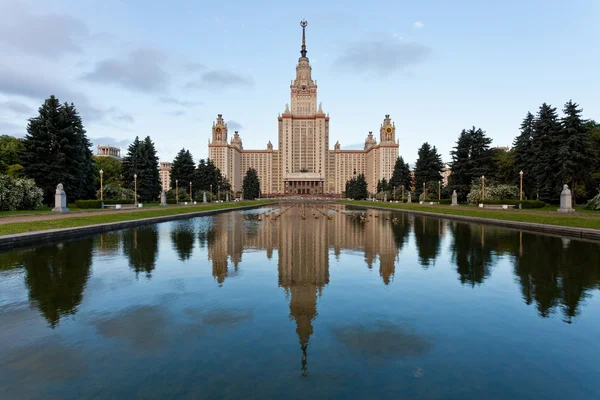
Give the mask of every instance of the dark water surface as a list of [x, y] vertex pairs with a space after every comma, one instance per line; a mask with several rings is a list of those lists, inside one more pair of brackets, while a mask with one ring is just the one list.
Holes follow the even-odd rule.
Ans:
[[600, 399], [600, 244], [376, 210], [366, 212], [367, 222], [348, 209], [306, 208], [307, 220], [301, 219], [302, 207], [280, 207], [278, 219], [262, 215], [267, 209], [216, 215], [135, 228], [0, 254], [0, 399], [175, 398], [265, 398], [582, 399]]

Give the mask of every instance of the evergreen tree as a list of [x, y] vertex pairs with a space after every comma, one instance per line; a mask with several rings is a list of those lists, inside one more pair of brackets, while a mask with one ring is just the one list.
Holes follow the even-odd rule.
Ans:
[[69, 201], [93, 198], [96, 190], [94, 183], [96, 172], [96, 168], [92, 156], [91, 143], [87, 137], [80, 117], [73, 104], [65, 103], [61, 105], [56, 97], [50, 96], [39, 109], [39, 115], [29, 120], [22, 156], [23, 168], [26, 175], [36, 181], [36, 185], [44, 191], [44, 199], [47, 204], [52, 204], [57, 184], [62, 183]]
[[260, 184], [256, 169], [249, 168], [243, 180], [243, 195], [244, 199], [254, 199], [260, 197]]
[[415, 178], [415, 192], [419, 195], [421, 194], [424, 183], [435, 182], [437, 184], [441, 179], [441, 173], [443, 166], [440, 154], [437, 151], [435, 146], [430, 146], [426, 141], [418, 151], [418, 158], [415, 166], [415, 170], [414, 174]]
[[386, 178], [384, 176], [381, 181], [381, 188], [383, 192], [390, 190], [390, 188]]
[[226, 191], [230, 190], [230, 186], [229, 182], [225, 180], [220, 171], [210, 159], [205, 160], [201, 159], [196, 170], [194, 185], [198, 190], [210, 191], [212, 186], [212, 193], [216, 194], [220, 191]]
[[366, 199], [368, 195], [367, 184], [366, 179], [364, 174], [360, 174], [352, 178], [346, 182], [346, 197], [357, 200]]
[[582, 110], [578, 108], [578, 104], [574, 103], [571, 100], [565, 104], [563, 111], [564, 115], [561, 121], [560, 143], [558, 150], [558, 179], [560, 183], [567, 184], [571, 187], [573, 196], [574, 204], [578, 193], [578, 185], [592, 185], [592, 172], [596, 164], [597, 160], [587, 126], [585, 125], [587, 121], [582, 120], [581, 115]]
[[556, 161], [558, 157], [558, 150], [560, 142], [560, 133], [561, 129], [556, 112], [556, 109], [545, 103], [540, 108], [533, 125], [533, 144], [532, 149], [535, 156], [533, 159], [533, 173], [536, 183], [536, 190], [540, 200], [550, 203], [557, 203], [561, 192], [562, 184], [558, 178]]
[[156, 200], [160, 194], [161, 190], [160, 180], [158, 170], [158, 159], [154, 144], [148, 135], [142, 142], [137, 136], [133, 143], [129, 146], [127, 155], [123, 159], [122, 175], [123, 177], [123, 187], [135, 190], [135, 182], [134, 175], [137, 175], [137, 195], [139, 200], [144, 202]]
[[403, 187], [408, 191], [411, 186], [411, 178], [409, 164], [404, 162], [403, 158], [401, 156], [396, 159], [393, 173], [389, 183], [390, 186], [397, 189]]
[[178, 153], [173, 161], [170, 175], [171, 181], [171, 188], [175, 189], [176, 184], [176, 180], [178, 180], [178, 187], [186, 188], [189, 186], [189, 182], [195, 182], [196, 176], [196, 167], [192, 156], [189, 150], [182, 148]]
[[463, 129], [455, 146], [451, 152], [452, 160], [452, 189], [456, 191], [460, 201], [465, 201], [472, 181], [484, 175], [491, 178], [490, 174], [494, 170], [492, 161], [493, 153], [489, 147], [492, 140], [486, 136], [484, 130], [473, 127], [467, 131]]
[[533, 133], [535, 120], [534, 115], [528, 112], [521, 125], [520, 130], [520, 134], [513, 140], [514, 163], [516, 183], [520, 184], [520, 177], [518, 177], [519, 172], [523, 170], [523, 191], [526, 196], [531, 199], [534, 199], [535, 183], [535, 176], [533, 168], [534, 163], [533, 142]]
[[[103, 185], [109, 185], [121, 186], [122, 179], [121, 175], [122, 169], [122, 164], [120, 160], [114, 157], [94, 156], [94, 158], [98, 171], [103, 170]], [[98, 174], [97, 181], [98, 188], [100, 184], [100, 179]]]

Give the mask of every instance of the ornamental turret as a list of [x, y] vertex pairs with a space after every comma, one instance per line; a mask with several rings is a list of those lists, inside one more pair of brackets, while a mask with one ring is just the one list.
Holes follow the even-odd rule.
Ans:
[[380, 127], [380, 144], [387, 143], [395, 143], [395, 124], [391, 121], [390, 114], [386, 115], [384, 120]]

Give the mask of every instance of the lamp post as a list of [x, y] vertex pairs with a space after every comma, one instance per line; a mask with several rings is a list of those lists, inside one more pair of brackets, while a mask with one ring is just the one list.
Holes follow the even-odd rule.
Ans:
[[189, 183], [190, 189], [190, 202], [193, 202], [192, 191], [192, 182]]
[[99, 172], [100, 178], [100, 199], [102, 202], [103, 198], [103, 171], [102, 168]]
[[438, 184], [438, 201], [441, 201], [441, 181], [439, 181]]
[[482, 202], [483, 202], [485, 194], [485, 178], [482, 174], [481, 180], [482, 184], [482, 196], [481, 198]]
[[176, 204], [178, 204], [178, 179], [176, 179]]
[[393, 197], [394, 202], [395, 200], [395, 185], [393, 188], [393, 193], [392, 191]]
[[520, 201], [522, 201], [523, 184], [523, 174], [524, 174], [522, 170], [519, 172], [520, 178]]
[[137, 201], [137, 174], [134, 174], [134, 203], [137, 207], [138, 202]]
[[401, 202], [405, 201], [404, 200], [404, 186], [402, 186], [402, 193]]
[[217, 201], [220, 201], [220, 184], [218, 187], [218, 192]]
[[426, 186], [424, 181], [423, 186], [423, 192], [424, 196], [423, 197], [423, 201], [425, 201], [427, 197], [426, 194]]
[[210, 184], [210, 200], [212, 204], [213, 201], [213, 195], [212, 188], [212, 184]]

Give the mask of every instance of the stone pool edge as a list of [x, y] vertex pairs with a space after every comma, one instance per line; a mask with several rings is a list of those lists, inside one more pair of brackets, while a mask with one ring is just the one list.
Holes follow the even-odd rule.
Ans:
[[600, 241], [600, 230], [589, 228], [580, 228], [525, 222], [500, 220], [488, 218], [464, 216], [409, 209], [392, 208], [386, 207], [348, 204], [342, 203], [343, 205], [367, 209], [373, 209], [389, 211], [395, 211], [435, 217], [466, 222], [491, 225], [507, 228], [538, 233], [543, 233], [561, 236], [567, 236], [596, 241]]
[[196, 211], [188, 213], [154, 217], [125, 221], [97, 224], [78, 227], [52, 229], [46, 230], [4, 235], [0, 236], [0, 250], [9, 250], [15, 247], [27, 246], [36, 244], [50, 240], [75, 238], [84, 235], [100, 233], [138, 226], [202, 216], [212, 215], [237, 210], [248, 210], [277, 204], [277, 202], [272, 202], [261, 204], [202, 211]]

